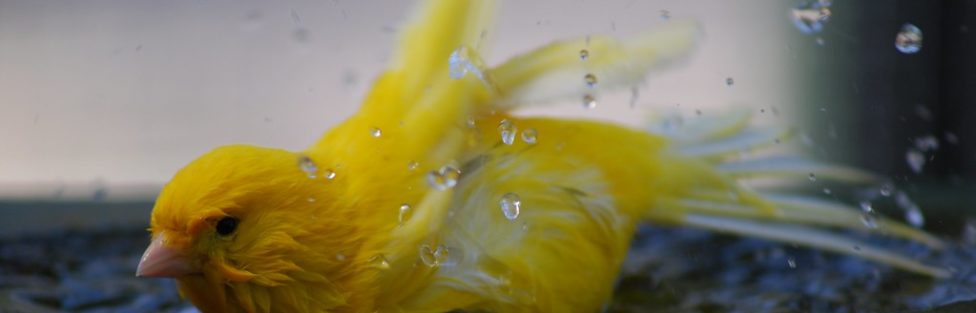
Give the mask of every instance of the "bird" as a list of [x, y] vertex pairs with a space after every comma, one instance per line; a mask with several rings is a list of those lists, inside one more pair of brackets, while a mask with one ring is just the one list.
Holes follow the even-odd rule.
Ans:
[[486, 34], [493, 21], [494, 0], [430, 0], [422, 3], [400, 36], [391, 65], [375, 79], [359, 110], [301, 152], [240, 144], [217, 147], [185, 165], [161, 190], [150, 216], [151, 241], [138, 264], [136, 276], [174, 278], [181, 295], [203, 312], [599, 312], [607, 306], [638, 225], [647, 224], [692, 227], [795, 244], [852, 255], [937, 279], [950, 276], [944, 269], [859, 241], [841, 230], [866, 232], [919, 242], [937, 250], [944, 245], [937, 236], [879, 216], [866, 228], [859, 211], [847, 204], [806, 195], [769, 192], [742, 182], [754, 178], [788, 179], [814, 173], [820, 178], [855, 184], [878, 182], [877, 175], [855, 168], [817, 162], [804, 157], [778, 154], [747, 159], [740, 153], [764, 148], [791, 136], [787, 128], [751, 126], [749, 112], [736, 111], [677, 124], [665, 118], [652, 123], [651, 129], [639, 129], [610, 122], [520, 114], [519, 109], [554, 104], [569, 98], [591, 106], [603, 93], [640, 83], [648, 74], [687, 60], [703, 36], [702, 26], [693, 21], [670, 20], [659, 27], [624, 39], [596, 35], [556, 41], [490, 67], [484, 60]]

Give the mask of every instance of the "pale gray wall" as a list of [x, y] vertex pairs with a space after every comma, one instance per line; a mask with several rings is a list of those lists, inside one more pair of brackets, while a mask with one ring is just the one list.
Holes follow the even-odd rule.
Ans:
[[[144, 0], [90, 1], [0, 1], [0, 198], [47, 197], [59, 192], [64, 197], [87, 197], [94, 189], [107, 188], [110, 198], [148, 196], [189, 160], [217, 145], [244, 142], [299, 150], [354, 111], [369, 83], [386, 63], [397, 29], [413, 7], [409, 1], [158, 1]], [[655, 76], [642, 90], [637, 109], [628, 108], [629, 90], [601, 99], [598, 109], [585, 111], [577, 104], [538, 113], [589, 116], [637, 125], [648, 110], [680, 109], [687, 114], [701, 108], [707, 114], [735, 104], [790, 111], [791, 90], [801, 73], [792, 72], [794, 59], [784, 37], [797, 35], [788, 17], [789, 3], [782, 1], [655, 1], [633, 0], [607, 1], [529, 1], [505, 1], [500, 8], [497, 30], [488, 33], [494, 45], [487, 61], [493, 65], [513, 55], [556, 39], [602, 33], [628, 35], [664, 22], [659, 11], [668, 9], [672, 19], [696, 19], [704, 23], [707, 37], [694, 58], [686, 66]], [[784, 122], [784, 117], [759, 116], [767, 122]], [[733, 88], [725, 85], [726, 76], [736, 79]]]

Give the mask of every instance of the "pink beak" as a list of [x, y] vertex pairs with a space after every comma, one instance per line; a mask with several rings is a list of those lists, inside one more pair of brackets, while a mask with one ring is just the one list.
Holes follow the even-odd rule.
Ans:
[[194, 268], [189, 262], [184, 254], [177, 250], [165, 245], [165, 233], [159, 233], [153, 240], [144, 253], [137, 268], [136, 277], [166, 277], [175, 278], [196, 272]]

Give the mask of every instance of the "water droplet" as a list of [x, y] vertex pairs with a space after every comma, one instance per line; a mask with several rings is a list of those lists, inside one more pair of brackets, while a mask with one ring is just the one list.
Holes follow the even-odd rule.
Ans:
[[589, 58], [589, 54], [588, 50], [584, 49], [581, 49], [579, 53], [579, 58], [583, 61], [587, 60]]
[[324, 177], [328, 180], [333, 180], [336, 176], [337, 175], [335, 171], [331, 169], [327, 169], [324, 173]]
[[420, 245], [419, 252], [420, 258], [424, 265], [429, 267], [448, 266], [456, 264], [456, 260], [452, 259], [452, 254], [449, 248], [443, 245], [438, 245], [435, 249], [426, 244]]
[[916, 115], [918, 115], [922, 120], [927, 121], [932, 121], [933, 117], [933, 113], [930, 109], [923, 105], [916, 105], [915, 110]]
[[962, 242], [966, 244], [971, 246], [976, 244], [976, 219], [971, 218], [967, 218], [964, 227], [962, 235]]
[[411, 206], [408, 204], [404, 203], [399, 207], [398, 222], [399, 225], [403, 225], [410, 217], [412, 213]]
[[466, 58], [466, 47], [461, 47], [451, 53], [449, 57], [449, 74], [450, 78], [455, 79], [459, 79], [463, 77], [468, 71], [468, 67], [466, 66], [469, 62]]
[[905, 214], [905, 218], [908, 223], [916, 228], [920, 228], [924, 226], [925, 220], [920, 208], [915, 206], [906, 210]]
[[669, 10], [660, 10], [659, 13], [660, 13], [660, 17], [664, 20], [669, 20], [671, 16]]
[[509, 220], [513, 220], [517, 219], [520, 213], [520, 208], [521, 202], [520, 198], [517, 194], [513, 193], [506, 193], [501, 198], [499, 202], [501, 209], [505, 217]]
[[725, 81], [726, 85], [731, 87], [735, 83], [733, 78], [731, 77], [727, 77]]
[[589, 73], [584, 76], [584, 83], [585, 81], [587, 87], [592, 88], [597, 84], [597, 79], [595, 75], [591, 73]]
[[596, 107], [597, 103], [596, 99], [593, 95], [589, 94], [585, 94], [582, 99], [583, 107], [586, 109], [592, 109]]
[[914, 145], [922, 152], [938, 150], [939, 146], [939, 141], [935, 136], [931, 135], [927, 135], [915, 139]]
[[873, 213], [874, 211], [873, 207], [871, 203], [866, 201], [863, 201], [859, 203], [859, 205], [862, 211], [865, 212]]
[[381, 137], [382, 133], [382, 131], [380, 128], [374, 127], [370, 130], [371, 137], [377, 138]]
[[630, 98], [629, 105], [632, 109], [633, 108], [635, 107], [639, 98], [639, 91], [638, 87], [634, 86], [630, 88], [631, 92], [631, 96]]
[[908, 197], [906, 193], [902, 192], [898, 192], [895, 197], [895, 201], [897, 206], [905, 211], [905, 218], [911, 226], [920, 227], [924, 226], [924, 216], [921, 211], [921, 208]]
[[808, 175], [808, 179], [813, 182], [815, 182], [817, 179], [814, 173], [809, 173]]
[[437, 190], [445, 190], [453, 187], [457, 184], [461, 171], [451, 166], [442, 166], [439, 170], [430, 172], [427, 176], [428, 183]]
[[514, 143], [517, 133], [517, 128], [512, 122], [507, 119], [503, 119], [498, 125], [498, 129], [500, 133], [502, 142], [507, 145], [511, 145]]
[[891, 184], [887, 183], [885, 183], [880, 187], [879, 191], [881, 195], [885, 197], [889, 197], [894, 189], [894, 188]]
[[920, 151], [913, 149], [909, 149], [906, 155], [906, 160], [912, 170], [917, 174], [921, 173], [926, 162], [925, 157]]
[[309, 179], [316, 179], [316, 173], [319, 169], [312, 159], [307, 156], [300, 156], [298, 162], [300, 167], [302, 171], [306, 173]]
[[787, 261], [789, 268], [794, 269], [798, 266], [797, 265], [796, 262], [794, 258], [791, 257], [787, 259]]
[[308, 197], [307, 200], [307, 202], [312, 203], [316, 201], [317, 200], [313, 197]]
[[832, 193], [831, 189], [827, 188], [823, 188], [823, 193], [827, 195], [831, 195]]
[[946, 132], [944, 135], [946, 141], [951, 144], [956, 145], [959, 143], [959, 139], [957, 135], [951, 132]]
[[906, 23], [901, 28], [898, 34], [896, 35], [895, 44], [897, 50], [905, 54], [915, 54], [921, 50], [923, 38], [922, 32], [919, 28], [912, 24]]
[[425, 244], [420, 246], [419, 254], [422, 262], [429, 267], [433, 267], [437, 265], [437, 261], [434, 255], [434, 250], [428, 245]]
[[825, 24], [832, 15], [829, 2], [820, 1], [814, 2], [806, 2], [799, 5], [791, 10], [790, 15], [795, 27], [803, 33], [808, 34], [820, 33], [823, 29]]
[[469, 72], [483, 82], [487, 83], [484, 78], [484, 74], [480, 66], [482, 61], [466, 47], [462, 46], [455, 50], [449, 57], [449, 76], [453, 79], [461, 79]]
[[375, 268], [379, 269], [386, 270], [390, 269], [390, 265], [389, 262], [383, 254], [377, 254], [369, 259], [368, 261], [368, 265]]
[[419, 167], [419, 163], [415, 161], [412, 161], [408, 163], [408, 169], [412, 171], [417, 169]]
[[537, 130], [534, 128], [528, 128], [523, 131], [521, 136], [523, 141], [527, 143], [528, 144], [535, 144], [537, 141]]
[[870, 229], [876, 229], [878, 228], [876, 212], [874, 210], [870, 202], [863, 201], [859, 203], [862, 210], [861, 217], [861, 221], [864, 226]]

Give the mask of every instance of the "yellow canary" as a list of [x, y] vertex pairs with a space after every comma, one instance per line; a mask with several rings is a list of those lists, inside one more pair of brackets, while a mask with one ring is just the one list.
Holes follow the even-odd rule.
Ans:
[[[696, 227], [801, 244], [862, 257], [931, 276], [946, 277], [948, 272], [831, 232], [828, 228], [865, 229], [857, 212], [842, 204], [799, 196], [770, 194], [744, 187], [738, 179], [757, 176], [808, 175], [857, 182], [871, 181], [875, 177], [857, 170], [786, 157], [745, 160], [730, 157], [745, 149], [760, 148], [788, 135], [779, 129], [748, 127], [749, 114], [737, 112], [658, 134], [603, 122], [517, 116], [516, 109], [572, 96], [591, 103], [598, 92], [633, 85], [658, 66], [677, 61], [693, 49], [701, 31], [695, 22], [671, 21], [659, 29], [623, 41], [601, 36], [553, 43], [490, 68], [480, 60], [479, 50], [491, 20], [493, 0], [432, 0], [426, 3], [401, 37], [395, 61], [376, 81], [358, 113], [331, 130], [307, 150], [298, 152], [244, 145], [221, 146], [195, 160], [179, 171], [161, 192], [151, 215], [152, 241], [138, 267], [137, 276], [176, 278], [181, 294], [204, 312], [447, 312], [455, 310], [502, 312], [597, 312], [607, 304], [637, 224], [645, 222]], [[886, 234], [940, 247], [938, 238], [898, 223], [880, 219], [876, 228]]]

